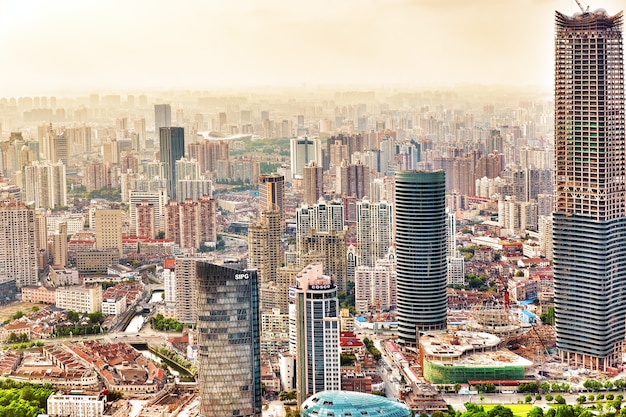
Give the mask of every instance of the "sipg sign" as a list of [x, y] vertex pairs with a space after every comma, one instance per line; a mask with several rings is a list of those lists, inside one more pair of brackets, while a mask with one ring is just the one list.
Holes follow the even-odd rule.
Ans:
[[239, 273], [234, 275], [235, 280], [248, 280], [249, 278], [249, 274], [247, 273]]

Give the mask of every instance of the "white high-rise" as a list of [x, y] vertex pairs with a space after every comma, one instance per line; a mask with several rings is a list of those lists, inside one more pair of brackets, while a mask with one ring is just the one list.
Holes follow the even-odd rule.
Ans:
[[384, 258], [388, 251], [392, 241], [392, 206], [384, 200], [376, 203], [371, 203], [369, 200], [365, 199], [356, 204], [357, 216], [356, 214], [357, 226], [357, 259], [358, 265], [368, 266], [372, 267], [378, 259]]
[[321, 263], [307, 265], [297, 276], [297, 286], [290, 289], [292, 296], [290, 308], [290, 315], [295, 318], [295, 329], [291, 328], [295, 333], [297, 364], [297, 381], [298, 403], [302, 403], [309, 396], [324, 390], [340, 390], [341, 386], [340, 375], [340, 352], [339, 339], [340, 333], [339, 304], [337, 296], [337, 288], [329, 276], [323, 275], [323, 267]]
[[45, 208], [49, 209], [62, 206], [67, 206], [67, 200], [66, 167], [62, 162], [52, 163], [49, 161], [33, 161], [32, 165], [23, 167], [23, 201], [35, 201], [35, 208]]

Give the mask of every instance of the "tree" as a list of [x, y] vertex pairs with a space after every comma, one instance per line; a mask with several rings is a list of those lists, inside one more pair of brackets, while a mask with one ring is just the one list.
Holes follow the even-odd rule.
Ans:
[[525, 397], [525, 403], [531, 403], [533, 399], [532, 395], [528, 394]]
[[545, 396], [545, 400], [549, 402], [553, 400], [553, 396], [551, 394], [548, 394]]
[[582, 404], [586, 402], [587, 400], [587, 399], [585, 395], [580, 395], [576, 400], [576, 401], [578, 404]]
[[21, 318], [25, 315], [23, 311], [19, 310], [15, 312], [11, 317], [13, 320], [17, 320]]
[[542, 392], [545, 393], [549, 392], [550, 388], [550, 384], [547, 382], [541, 382], [539, 386]]
[[460, 390], [461, 389], [461, 385], [457, 383], [455, 383], [453, 388], [455, 393], [458, 393]]
[[487, 416], [490, 417], [514, 417], [513, 413], [511, 409], [503, 406], [502, 405], [498, 405], [493, 408], [487, 412]]
[[74, 311], [70, 310], [66, 313], [68, 320], [73, 322], [76, 323], [80, 320], [80, 314]]
[[32, 312], [37, 312], [39, 311], [39, 307], [37, 306], [33, 306], [31, 309]]
[[340, 356], [340, 365], [343, 367], [354, 366], [354, 363], [355, 365], [357, 359], [355, 354], [353, 353], [341, 353]]
[[545, 324], [553, 325], [554, 323], [554, 307], [550, 306], [545, 312], [541, 313], [540, 317], [541, 321]]
[[528, 412], [527, 417], [543, 417], [544, 415], [543, 410], [541, 407], [535, 406], [537, 407], [534, 407]]
[[554, 399], [557, 404], [566, 404], [566, 401], [562, 395], [558, 394], [557, 394]]

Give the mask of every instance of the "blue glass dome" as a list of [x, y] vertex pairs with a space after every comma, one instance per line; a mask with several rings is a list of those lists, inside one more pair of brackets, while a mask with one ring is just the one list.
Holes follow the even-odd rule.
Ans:
[[412, 415], [410, 409], [402, 403], [388, 399], [384, 397], [376, 395], [347, 391], [324, 391], [315, 394], [307, 399], [301, 406], [301, 413], [303, 417], [409, 417]]

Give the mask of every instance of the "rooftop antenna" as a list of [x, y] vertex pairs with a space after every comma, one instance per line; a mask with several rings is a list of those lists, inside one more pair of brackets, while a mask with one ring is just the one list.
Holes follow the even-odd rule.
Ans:
[[583, 5], [580, 0], [575, 0], [583, 15], [585, 17], [589, 15], [589, 5], [586, 5], [586, 8], [583, 7]]

